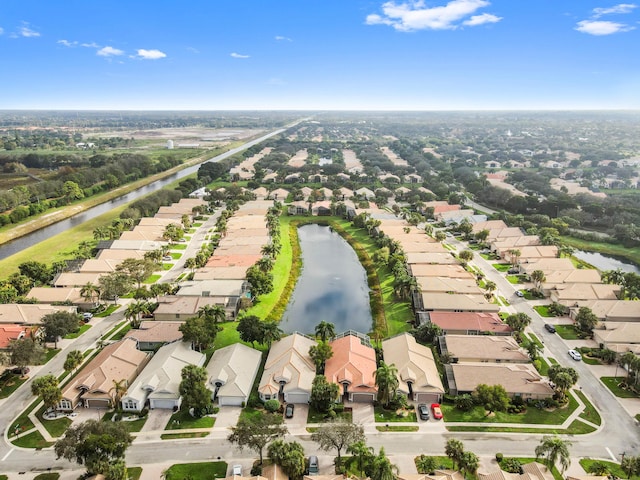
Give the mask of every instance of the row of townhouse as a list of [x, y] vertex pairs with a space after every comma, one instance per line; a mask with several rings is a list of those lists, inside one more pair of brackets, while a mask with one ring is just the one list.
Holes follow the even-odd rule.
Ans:
[[600, 346], [621, 353], [632, 351], [636, 353], [640, 352], [640, 301], [620, 300], [621, 286], [614, 284], [603, 284], [599, 270], [578, 268], [567, 258], [558, 258], [558, 248], [552, 245], [548, 246], [542, 245], [538, 236], [524, 234], [518, 229], [509, 228], [500, 219], [472, 225], [474, 233], [486, 229], [490, 231], [488, 239], [491, 250], [505, 260], [512, 263], [519, 272], [529, 277], [536, 270], [543, 271], [545, 279], [540, 286], [544, 297], [565, 306], [570, 317], [574, 319], [582, 307], [588, 307], [600, 321], [594, 332], [594, 339]]
[[[263, 400], [278, 399], [288, 403], [308, 404], [311, 394], [312, 384], [316, 374], [316, 367], [309, 354], [309, 349], [317, 343], [315, 339], [298, 333], [294, 333], [274, 343], [269, 352], [258, 388], [259, 397]], [[375, 372], [377, 368], [375, 351], [372, 347], [368, 336], [352, 331], [348, 331], [330, 340], [329, 344], [332, 348], [333, 356], [326, 362], [324, 374], [329, 382], [337, 384], [340, 389], [340, 397], [342, 401], [371, 403], [377, 398], [377, 388], [375, 382]], [[409, 399], [419, 402], [439, 402], [444, 394], [444, 389], [431, 351], [428, 347], [418, 344], [413, 336], [405, 333], [382, 341], [383, 359], [388, 364], [394, 364], [398, 371], [399, 391], [407, 395]]]
[[[416, 286], [411, 297], [418, 324], [431, 323], [440, 327], [443, 333], [439, 340], [440, 352], [452, 361], [444, 367], [450, 393], [454, 395], [471, 392], [480, 384], [502, 384], [510, 396], [534, 399], [550, 397], [553, 393], [546, 378], [539, 375], [526, 354], [513, 338], [511, 328], [503, 322], [498, 314], [500, 309], [499, 305], [488, 301], [483, 290], [478, 286], [476, 276], [461, 266], [457, 259], [442, 244], [415, 227], [409, 226], [405, 221], [387, 216], [381, 213], [379, 230], [399, 244], [405, 253], [408, 273], [414, 277]], [[455, 208], [450, 209], [437, 202], [431, 202], [430, 208], [440, 209], [439, 213], [460, 212]]]

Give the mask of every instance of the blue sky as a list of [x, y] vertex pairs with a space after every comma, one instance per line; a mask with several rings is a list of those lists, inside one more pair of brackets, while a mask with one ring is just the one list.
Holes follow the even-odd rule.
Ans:
[[640, 4], [597, 0], [426, 0], [422, 1], [334, 0], [110, 0], [0, 0], [0, 109], [179, 109], [202, 110], [237, 109], [428, 110], [494, 109], [640, 109]]

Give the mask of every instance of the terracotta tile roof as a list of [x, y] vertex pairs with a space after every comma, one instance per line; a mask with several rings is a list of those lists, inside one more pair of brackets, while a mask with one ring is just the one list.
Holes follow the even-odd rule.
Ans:
[[363, 345], [360, 339], [352, 335], [348, 335], [335, 340], [330, 343], [334, 353], [332, 357], [326, 362], [325, 369], [325, 375], [330, 382], [341, 384], [347, 382], [350, 384], [349, 391], [354, 392], [376, 392], [377, 388], [375, 384], [374, 373], [377, 367], [376, 362], [375, 352], [373, 348]]
[[430, 312], [429, 315], [432, 323], [436, 324], [444, 330], [454, 330], [458, 331], [462, 330], [501, 333], [512, 332], [511, 328], [502, 321], [497, 313], [467, 312]]

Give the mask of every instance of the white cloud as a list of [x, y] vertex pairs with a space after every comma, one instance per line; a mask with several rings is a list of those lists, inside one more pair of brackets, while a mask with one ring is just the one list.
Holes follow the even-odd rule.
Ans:
[[0, 29], [0, 35], [4, 34], [4, 30], [1, 26]]
[[638, 6], [634, 4], [619, 4], [614, 6], [606, 8], [593, 8], [593, 17], [598, 18], [604, 15], [617, 14], [624, 14], [631, 13], [633, 9], [637, 8]]
[[41, 35], [40, 33], [34, 30], [29, 27], [29, 24], [25, 23], [19, 30], [19, 34], [20, 36], [29, 38], [34, 37], [40, 37]]
[[245, 55], [234, 52], [229, 55], [234, 58], [243, 59], [250, 58], [250, 56], [249, 55]]
[[598, 36], [603, 36], [633, 30], [635, 27], [620, 23], [608, 21], [585, 20], [578, 22], [575, 30], [588, 34]]
[[144, 59], [151, 60], [155, 60], [163, 58], [167, 56], [164, 52], [156, 49], [149, 50], [143, 49], [137, 49], [137, 57]]
[[90, 48], [94, 48], [99, 49], [100, 47], [99, 45], [93, 42], [89, 43], [85, 43], [79, 44], [83, 47]]
[[[382, 5], [383, 15], [371, 14], [366, 17], [366, 24], [370, 25], [381, 24], [388, 25], [399, 31], [411, 31], [427, 29], [436, 30], [455, 29], [459, 26], [458, 22], [475, 13], [478, 9], [491, 5], [488, 0], [451, 0], [445, 6], [426, 7], [423, 0], [417, 0], [398, 4], [392, 1], [387, 2]], [[471, 26], [497, 22], [502, 18], [489, 14], [483, 14], [470, 17], [463, 24]]]
[[199, 50], [193, 47], [187, 47], [186, 49], [190, 52], [195, 54], [199, 54], [200, 52]]
[[485, 14], [471, 16], [470, 19], [463, 22], [463, 25], [470, 26], [475, 26], [490, 23], [496, 23], [502, 20], [502, 18], [492, 14], [484, 13]]
[[66, 47], [74, 47], [78, 45], [78, 42], [76, 41], [71, 41], [73, 42], [63, 39], [59, 40], [58, 39], [57, 43], [62, 45]]
[[97, 51], [97, 55], [100, 56], [108, 57], [113, 56], [119, 56], [124, 54], [124, 51], [115, 48], [110, 46], [105, 46]]
[[278, 41], [286, 41], [291, 42], [292, 40], [293, 39], [283, 36], [275, 36], [275, 40]]

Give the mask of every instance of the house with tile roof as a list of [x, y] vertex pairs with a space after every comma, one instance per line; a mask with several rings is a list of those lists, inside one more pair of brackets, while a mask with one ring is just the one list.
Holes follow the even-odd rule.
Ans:
[[448, 334], [438, 338], [439, 349], [442, 355], [447, 355], [454, 363], [471, 362], [512, 363], [529, 363], [530, 359], [528, 355], [518, 344], [515, 339], [511, 336], [477, 335], [455, 335]]
[[27, 336], [27, 329], [24, 325], [10, 324], [0, 324], [0, 349], [5, 351], [9, 347], [12, 341], [21, 339]]
[[371, 403], [377, 398], [377, 388], [374, 375], [377, 368], [375, 350], [358, 335], [349, 333], [330, 342], [334, 355], [325, 362], [325, 375], [329, 382], [338, 384], [341, 388], [341, 393], [343, 400]]
[[433, 323], [439, 326], [445, 335], [453, 334], [470, 335], [512, 335], [512, 329], [500, 319], [497, 313], [491, 312], [429, 312], [425, 320]]
[[149, 359], [149, 355], [135, 348], [137, 343], [134, 339], [124, 339], [105, 347], [80, 371], [70, 383], [65, 386], [62, 392], [62, 399], [58, 405], [57, 410], [70, 411], [81, 405], [87, 408], [110, 408], [112, 404], [112, 397], [113, 389], [116, 383], [124, 381], [127, 386], [131, 384], [145, 366]]
[[261, 363], [262, 353], [241, 343], [236, 343], [226, 347], [216, 350], [207, 365], [208, 381], [207, 387], [212, 391], [212, 400], [217, 401], [219, 406], [241, 406], [246, 405], [255, 379]]
[[179, 410], [181, 403], [181, 396], [179, 392], [179, 386], [182, 379], [181, 371], [187, 365], [203, 366], [207, 356], [192, 349], [188, 342], [175, 341], [159, 348], [136, 379], [128, 389], [126, 395], [121, 398], [122, 410], [139, 412], [147, 406], [151, 409], [160, 409]]
[[183, 338], [183, 334], [179, 329], [185, 322], [163, 321], [142, 321], [139, 328], [133, 328], [126, 333], [125, 338], [134, 338], [138, 343], [138, 349], [145, 351], [153, 351], [165, 344], [174, 342]]
[[77, 313], [77, 308], [74, 306], [61, 306], [46, 304], [0, 304], [0, 324], [40, 325], [44, 316], [53, 313], [60, 312]]
[[309, 402], [313, 380], [316, 375], [316, 367], [309, 354], [310, 347], [318, 344], [315, 340], [298, 333], [293, 333], [272, 344], [268, 355], [258, 389], [259, 396], [263, 401], [282, 398], [284, 402], [304, 404]]
[[432, 350], [424, 345], [418, 344], [414, 337], [407, 332], [387, 339], [382, 342], [383, 355], [385, 363], [389, 365], [393, 364], [397, 368], [399, 385], [398, 391], [406, 395], [408, 399], [419, 403], [439, 403], [445, 392], [434, 358]]

